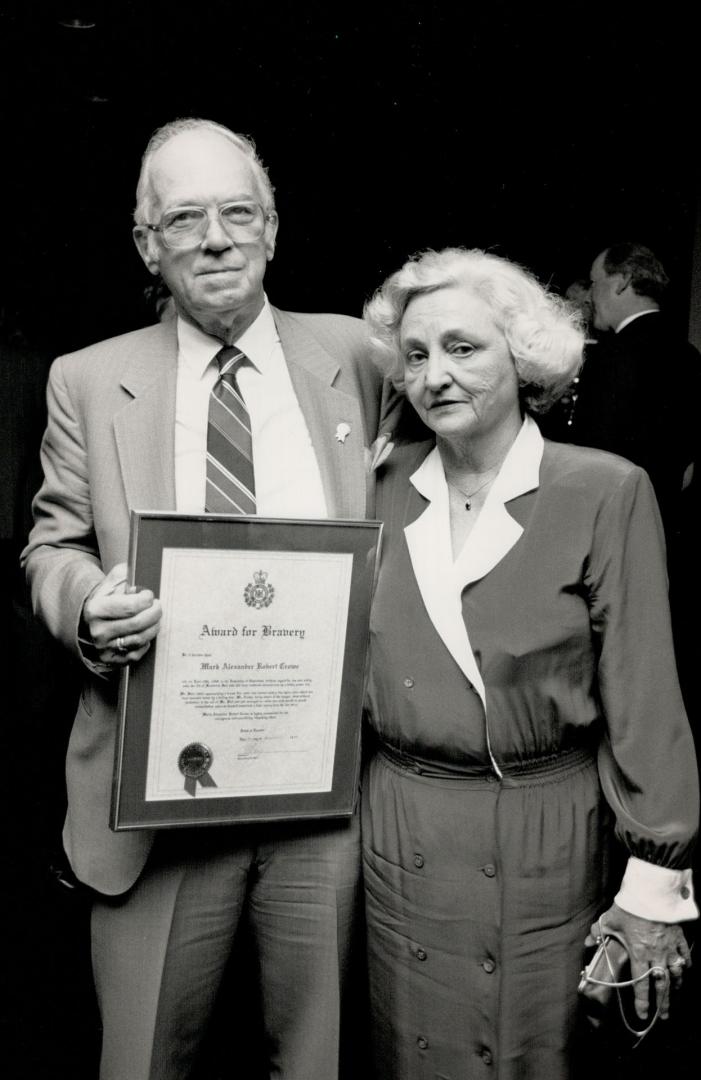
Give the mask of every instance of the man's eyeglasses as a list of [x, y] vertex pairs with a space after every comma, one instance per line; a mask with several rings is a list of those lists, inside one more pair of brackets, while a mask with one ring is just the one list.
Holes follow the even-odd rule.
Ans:
[[[182, 250], [199, 246], [208, 231], [210, 219], [210, 211], [200, 206], [180, 206], [167, 211], [162, 216], [158, 224], [143, 223], [143, 227], [160, 234], [164, 244], [171, 249]], [[216, 210], [221, 227], [230, 239], [236, 242], [250, 242], [259, 239], [263, 234], [266, 222], [275, 220], [275, 213], [264, 211], [260, 204], [253, 202], [232, 202], [219, 205]]]

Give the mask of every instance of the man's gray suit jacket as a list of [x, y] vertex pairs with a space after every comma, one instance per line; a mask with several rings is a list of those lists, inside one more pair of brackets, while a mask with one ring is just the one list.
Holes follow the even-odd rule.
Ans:
[[[55, 637], [82, 660], [77, 634], [85, 598], [114, 565], [127, 560], [130, 510], [175, 510], [174, 439], [177, 345], [175, 319], [96, 344], [56, 360], [51, 368], [48, 391], [49, 419], [42, 447], [44, 482], [34, 501], [35, 524], [23, 555], [36, 611]], [[363, 518], [371, 514], [364, 453], [378, 433], [381, 407], [381, 379], [370, 360], [364, 324], [346, 316], [297, 314], [272, 309], [283, 350], [319, 464], [330, 518]], [[76, 877], [102, 893], [113, 895], [127, 890], [140, 874], [153, 841], [153, 832], [112, 832], [108, 826], [117, 716], [118, 679], [86, 669], [86, 676], [69, 743], [66, 765], [68, 805], [63, 841]], [[351, 429], [343, 441], [335, 438], [339, 423]]]

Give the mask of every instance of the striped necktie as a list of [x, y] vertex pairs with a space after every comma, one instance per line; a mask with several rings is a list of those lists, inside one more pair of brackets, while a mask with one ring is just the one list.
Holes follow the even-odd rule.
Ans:
[[210, 394], [207, 436], [205, 512], [255, 515], [256, 505], [250, 417], [237, 382], [236, 372], [244, 363], [250, 363], [244, 353], [234, 347], [223, 347], [214, 357], [219, 367], [219, 376]]

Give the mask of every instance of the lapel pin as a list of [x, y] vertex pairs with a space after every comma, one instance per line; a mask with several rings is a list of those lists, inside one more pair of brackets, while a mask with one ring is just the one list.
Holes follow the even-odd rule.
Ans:
[[336, 428], [335, 437], [338, 442], [344, 443], [346, 438], [350, 433], [351, 429], [349, 424], [345, 422], [340, 422]]

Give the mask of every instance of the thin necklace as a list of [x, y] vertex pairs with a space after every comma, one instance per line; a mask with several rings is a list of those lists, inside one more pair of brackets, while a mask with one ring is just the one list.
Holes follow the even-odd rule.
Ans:
[[494, 476], [489, 476], [483, 483], [471, 492], [466, 492], [451, 480], [448, 480], [448, 485], [461, 494], [465, 499], [465, 510], [469, 512], [472, 508], [472, 500], [476, 494], [480, 492], [485, 487], [494, 479]]

